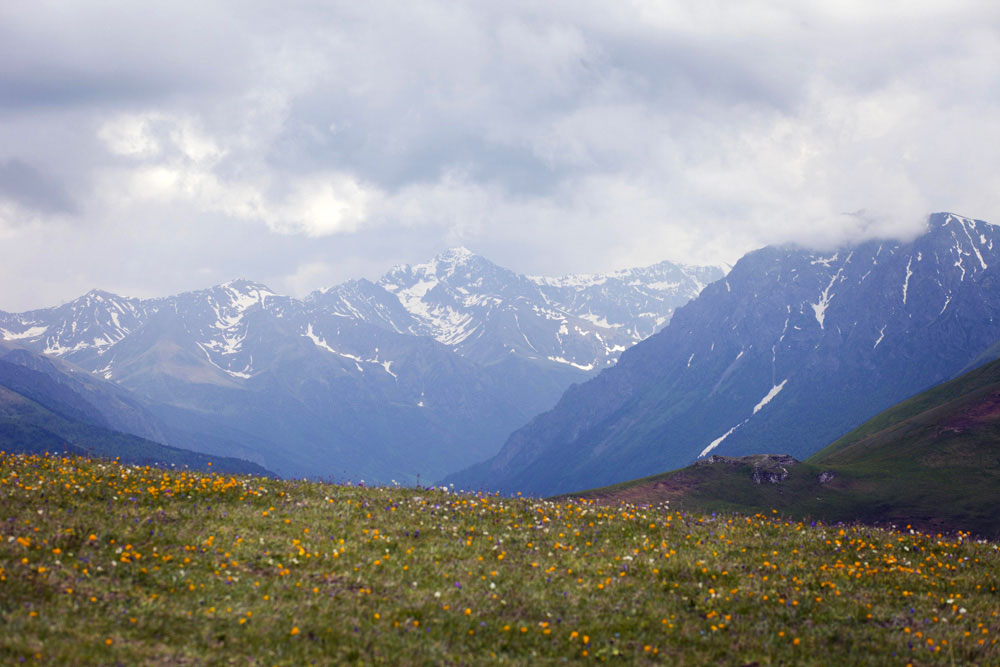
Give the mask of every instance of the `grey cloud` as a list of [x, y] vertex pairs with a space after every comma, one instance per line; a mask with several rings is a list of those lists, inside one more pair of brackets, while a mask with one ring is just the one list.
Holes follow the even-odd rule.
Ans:
[[15, 159], [0, 163], [0, 195], [16, 202], [25, 208], [43, 213], [77, 213], [77, 206], [63, 187], [58, 183], [44, 175], [33, 167], [20, 160]]
[[[377, 274], [398, 261], [419, 261], [448, 245], [463, 243], [525, 272], [594, 271], [664, 259], [732, 262], [743, 252], [767, 243], [831, 244], [875, 234], [911, 234], [926, 213], [945, 209], [1000, 222], [995, 160], [983, 147], [1000, 143], [1000, 5], [979, 2], [923, 3], [788, 2], [761, 0], [732, 3], [565, 1], [537, 2], [268, 2], [252, 0], [107, 4], [85, 1], [58, 4], [5, 3], [0, 10], [0, 194], [34, 210], [87, 222], [88, 233], [36, 238], [23, 229], [0, 245], [0, 284], [14, 285], [19, 254], [62, 258], [51, 265], [51, 293], [69, 297], [96, 284], [161, 294], [243, 275], [300, 290], [309, 282]], [[270, 219], [313, 200], [336, 209], [317, 185], [346, 175], [369, 193], [363, 221], [321, 226], [326, 236], [307, 238], [272, 233], [310, 230]], [[141, 118], [149, 150], [113, 150], [102, 130], [111, 125], [127, 135], [126, 118]], [[841, 212], [866, 210], [865, 224]], [[198, 158], [206, 144], [218, 150]]]
[[0, 11], [0, 108], [14, 109], [51, 108], [91, 105], [137, 105], [168, 101], [188, 93], [204, 97], [237, 90], [251, 75], [255, 64], [236, 15], [229, 15], [221, 5], [185, 3], [97, 3], [84, 1], [56, 5], [8, 3]]
[[92, 104], [133, 103], [155, 99], [160, 91], [157, 85], [147, 80], [127, 80], [113, 77], [89, 76], [66, 72], [42, 77], [38, 73], [28, 76], [11, 76], [0, 78], [0, 108], [11, 110], [30, 110], [40, 108], [60, 108]]

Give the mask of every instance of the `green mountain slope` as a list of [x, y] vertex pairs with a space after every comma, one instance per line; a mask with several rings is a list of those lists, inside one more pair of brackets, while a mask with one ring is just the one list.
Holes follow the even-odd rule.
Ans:
[[683, 469], [577, 494], [606, 501], [658, 502], [669, 501], [677, 508], [703, 511], [734, 510], [752, 513], [775, 510], [791, 516], [832, 521], [884, 522], [936, 530], [966, 530], [989, 536], [1000, 536], [1000, 419], [1000, 361], [993, 362], [917, 395], [881, 413], [801, 463], [788, 457], [762, 455], [737, 458], [714, 456]]

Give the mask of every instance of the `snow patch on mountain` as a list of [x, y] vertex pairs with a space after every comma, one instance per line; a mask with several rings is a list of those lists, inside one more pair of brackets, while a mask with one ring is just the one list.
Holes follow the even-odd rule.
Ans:
[[200, 343], [195, 344], [201, 349], [210, 365], [227, 374], [232, 377], [240, 379], [248, 379], [252, 377], [249, 372], [251, 369], [249, 364], [240, 371], [233, 371], [221, 366], [215, 362], [206, 346]]
[[746, 420], [731, 428], [721, 436], [712, 441], [712, 442], [701, 451], [697, 458], [702, 458], [716, 448], [727, 438], [731, 435], [739, 428], [746, 423]]
[[702, 458], [718, 447], [724, 441], [731, 435], [749, 422], [751, 418], [755, 415], [776, 397], [786, 385], [788, 381], [787, 378], [779, 384], [773, 386], [768, 392], [754, 407], [751, 416], [731, 428], [721, 436], [715, 439], [698, 454], [697, 458]]
[[263, 305], [267, 297], [274, 297], [279, 295], [262, 285], [243, 279], [238, 279], [218, 286], [229, 295], [231, 299], [230, 303], [236, 310], [241, 312], [256, 305]]
[[341, 354], [331, 347], [325, 340], [314, 333], [312, 324], [311, 323], [307, 325], [307, 330], [303, 335], [311, 340], [318, 347], [339, 356]]
[[374, 349], [375, 357], [372, 359], [366, 359], [361, 356], [337, 350], [330, 346], [326, 339], [316, 334], [311, 323], [307, 325], [305, 332], [301, 336], [308, 338], [318, 347], [340, 357], [348, 359], [354, 362], [356, 369], [363, 374], [365, 370], [361, 363], [378, 365], [389, 375], [398, 381], [398, 375], [391, 368], [393, 361], [379, 359], [378, 348]]
[[609, 276], [601, 274], [568, 274], [570, 275], [551, 277], [531, 275], [525, 276], [528, 280], [542, 286], [555, 287], [559, 287], [582, 288], [603, 285], [608, 281]]
[[47, 326], [33, 326], [21, 332], [13, 332], [0, 328], [0, 334], [2, 334], [4, 340], [18, 340], [36, 338], [45, 334], [48, 328]]
[[587, 364], [585, 365], [574, 362], [561, 357], [553, 357], [551, 356], [547, 358], [551, 361], [572, 366], [581, 370], [585, 371], [589, 371], [594, 368], [594, 364]]
[[605, 317], [597, 315], [591, 312], [582, 313], [577, 316], [598, 326], [606, 329], [613, 328], [619, 328], [623, 326], [622, 324], [609, 322]]
[[56, 356], [63, 356], [69, 353], [86, 349], [91, 347], [90, 344], [85, 341], [81, 341], [70, 347], [66, 347], [61, 345], [57, 339], [47, 344], [43, 351], [46, 354]]
[[834, 296], [830, 291], [842, 273], [842, 267], [831, 278], [828, 284], [821, 294], [818, 303], [810, 304], [815, 314], [815, 318], [823, 330], [827, 307]]
[[771, 389], [753, 408], [753, 415], [757, 414], [760, 410], [774, 399], [781, 391], [787, 383], [788, 379], [787, 378], [780, 383], [774, 386]]
[[911, 270], [912, 262], [912, 257], [910, 257], [907, 264], [906, 269], [906, 273], [903, 285], [902, 292], [902, 303], [905, 305], [907, 301], [907, 297], [909, 281], [913, 274], [913, 271]]
[[880, 330], [878, 339], [875, 342], [873, 346], [873, 350], [878, 347], [884, 338], [885, 330], [888, 325], [884, 325]]

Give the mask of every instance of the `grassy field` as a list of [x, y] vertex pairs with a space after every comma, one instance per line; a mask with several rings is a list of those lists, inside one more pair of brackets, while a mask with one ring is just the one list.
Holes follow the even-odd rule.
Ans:
[[642, 664], [1000, 664], [1000, 554], [995, 542], [857, 526], [809, 525], [786, 520], [777, 514], [695, 516], [668, 509], [456, 494], [443, 490], [363, 487], [160, 470], [85, 459], [0, 454], [0, 661], [57, 664], [220, 664], [285, 665], [361, 663], [417, 664], [549, 663], [616, 660]]

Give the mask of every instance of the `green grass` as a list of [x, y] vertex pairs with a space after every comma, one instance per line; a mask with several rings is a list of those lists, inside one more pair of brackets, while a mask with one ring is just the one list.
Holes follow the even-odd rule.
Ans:
[[[991, 395], [1000, 392], [1000, 359], [920, 393], [877, 415], [810, 457], [808, 461], [821, 465], [830, 464], [865, 463], [872, 460], [872, 450], [883, 449], [878, 454], [881, 459], [904, 458], [917, 447], [927, 447], [939, 434], [939, 425], [961, 418], [971, 409], [990, 400]], [[985, 413], [968, 424], [975, 432], [992, 426], [997, 416]], [[915, 437], [922, 438], [918, 444], [913, 442]]]
[[429, 489], [375, 488], [158, 470], [85, 459], [2, 455], [0, 465], [0, 661], [57, 664], [479, 664], [483, 663], [544, 664], [617, 659], [640, 664], [998, 664], [1000, 558], [997, 543], [857, 526], [812, 526], [784, 519], [778, 514], [697, 516], [665, 507], [602, 506], [592, 503], [458, 494]]

